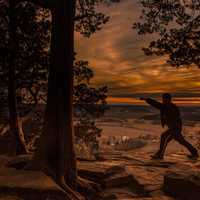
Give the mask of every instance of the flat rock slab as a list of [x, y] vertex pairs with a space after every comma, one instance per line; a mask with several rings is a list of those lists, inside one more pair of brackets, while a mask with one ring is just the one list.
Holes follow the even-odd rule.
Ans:
[[128, 186], [132, 181], [133, 177], [129, 174], [125, 173], [120, 173], [122, 174], [118, 174], [106, 179], [104, 182], [104, 184], [103, 184], [105, 188], [118, 187]]
[[183, 172], [171, 172], [164, 176], [164, 184], [163, 188], [165, 192], [174, 197], [177, 197], [181, 199], [188, 200], [199, 200], [200, 198], [200, 176], [199, 171], [187, 171]]
[[163, 184], [163, 174], [167, 173], [165, 168], [158, 168], [142, 166], [141, 167], [135, 166], [127, 166], [126, 168], [128, 173], [132, 175], [138, 183], [138, 185], [141, 185], [145, 188], [143, 189], [147, 191], [150, 193], [154, 191], [160, 190]]
[[11, 168], [0, 168], [0, 193], [7, 194], [17, 194], [17, 196], [28, 197], [33, 197], [33, 199], [42, 200], [52, 196], [56, 199], [68, 199], [64, 192], [56, 183], [43, 173], [41, 172], [32, 171], [18, 170]]
[[107, 164], [105, 163], [107, 162], [101, 163], [103, 162], [88, 162], [84, 161], [86, 162], [78, 162], [78, 174], [82, 177], [90, 180], [96, 182], [101, 183], [102, 180], [109, 177], [113, 175], [124, 171], [125, 169], [125, 167], [120, 165], [114, 165], [116, 164], [111, 165], [111, 163]]
[[105, 172], [111, 167], [105, 165], [101, 163], [91, 162], [78, 162], [78, 172], [80, 176], [85, 177], [93, 181], [100, 179], [104, 176]]

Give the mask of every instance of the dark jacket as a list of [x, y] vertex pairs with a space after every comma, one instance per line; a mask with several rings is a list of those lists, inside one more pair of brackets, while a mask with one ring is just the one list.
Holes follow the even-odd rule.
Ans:
[[161, 121], [161, 125], [164, 127], [166, 125], [170, 128], [180, 128], [180, 130], [182, 126], [182, 122], [180, 113], [179, 109], [175, 104], [171, 103], [170, 103], [166, 105], [150, 98], [149, 98], [145, 100], [147, 101], [146, 102], [152, 106], [160, 110]]

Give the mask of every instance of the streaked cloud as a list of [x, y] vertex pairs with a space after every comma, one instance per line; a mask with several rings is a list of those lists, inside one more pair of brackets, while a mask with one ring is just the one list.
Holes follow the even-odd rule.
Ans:
[[141, 93], [159, 93], [168, 91], [178, 94], [189, 94], [185, 96], [194, 96], [198, 93], [199, 95], [200, 79], [200, 69], [194, 68], [183, 68], [178, 69], [167, 65], [164, 57], [148, 57], [144, 55], [141, 49], [143, 47], [156, 36], [138, 36], [136, 32], [131, 28], [133, 23], [139, 20], [139, 17], [141, 9], [138, 3], [138, 0], [122, 0], [122, 2], [108, 7], [105, 6], [100, 8], [111, 17], [110, 21], [105, 25], [103, 29], [95, 34], [90, 38], [84, 38], [78, 34], [76, 34], [76, 51], [80, 59], [88, 60], [96, 74], [92, 84], [97, 85], [108, 85], [110, 98], [112, 97], [129, 98]]

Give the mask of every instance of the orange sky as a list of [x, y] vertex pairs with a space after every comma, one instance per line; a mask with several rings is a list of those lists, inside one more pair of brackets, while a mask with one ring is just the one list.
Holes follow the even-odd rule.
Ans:
[[[143, 105], [146, 103], [143, 101], [139, 100], [139, 98], [135, 98], [119, 97], [111, 97], [111, 96], [107, 98], [108, 103], [117, 104], [132, 104]], [[189, 105], [200, 104], [200, 97], [193, 97], [189, 98], [191, 97], [183, 98], [184, 97], [180, 98], [174, 98], [173, 101], [175, 104], [184, 105]], [[161, 99], [159, 98], [156, 99], [159, 101], [161, 101]]]
[[182, 95], [187, 97], [200, 96], [200, 69], [195, 67], [178, 69], [168, 66], [165, 62], [165, 58], [161, 57], [148, 57], [143, 54], [141, 48], [146, 46], [155, 36], [138, 36], [136, 32], [131, 28], [134, 22], [139, 21], [140, 7], [137, 0], [122, 0], [121, 2], [112, 6], [104, 6], [100, 8], [111, 17], [110, 21], [106, 24], [102, 30], [98, 32], [88, 39], [76, 34], [76, 51], [78, 54], [78, 58], [88, 60], [95, 73], [95, 77], [92, 82], [95, 86], [103, 85], [107, 85], [109, 89], [109, 102], [116, 102], [114, 101], [122, 102], [126, 101], [135, 102], [134, 98], [139, 96], [139, 94], [147, 93], [150, 95], [155, 93], [170, 92], [174, 94], [180, 96]]

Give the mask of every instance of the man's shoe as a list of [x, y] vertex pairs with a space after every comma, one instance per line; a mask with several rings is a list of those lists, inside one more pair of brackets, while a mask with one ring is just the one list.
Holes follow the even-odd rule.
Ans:
[[158, 154], [155, 154], [150, 157], [154, 160], [162, 160], [163, 158], [164, 157]]

